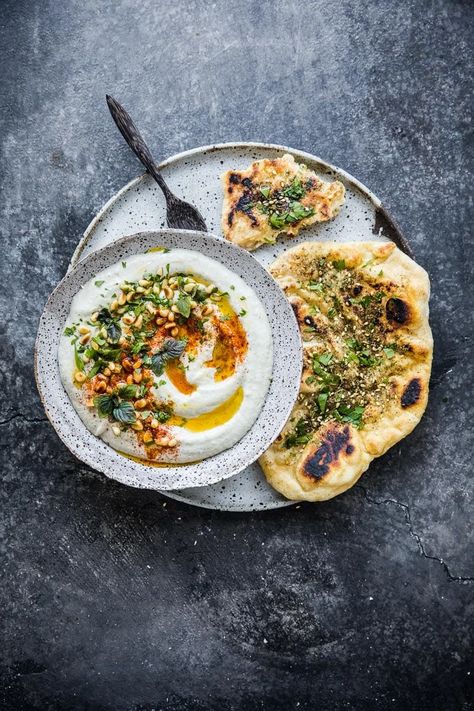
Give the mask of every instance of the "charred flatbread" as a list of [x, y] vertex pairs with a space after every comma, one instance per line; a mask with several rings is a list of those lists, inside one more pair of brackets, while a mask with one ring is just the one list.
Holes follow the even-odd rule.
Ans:
[[228, 171], [222, 175], [224, 197], [222, 217], [222, 231], [227, 239], [248, 250], [252, 250], [266, 243], [273, 243], [280, 234], [295, 236], [302, 229], [315, 223], [328, 221], [336, 215], [344, 201], [345, 189], [340, 181], [326, 182], [322, 180], [304, 164], [298, 164], [291, 155], [287, 154], [273, 160], [265, 159], [254, 162], [246, 171]]
[[427, 273], [392, 243], [369, 242], [344, 244], [308, 242], [289, 250], [275, 261], [270, 271], [289, 297], [300, 325], [304, 347], [304, 365], [300, 394], [291, 416], [279, 437], [260, 459], [266, 477], [271, 485], [289, 499], [314, 501], [330, 499], [351, 487], [373, 460], [411, 432], [420, 420], [427, 404], [433, 345], [428, 319], [429, 281]]

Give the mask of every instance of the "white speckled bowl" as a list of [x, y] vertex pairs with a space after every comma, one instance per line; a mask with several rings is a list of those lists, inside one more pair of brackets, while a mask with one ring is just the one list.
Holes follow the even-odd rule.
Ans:
[[[280, 288], [260, 263], [247, 252], [220, 238], [192, 231], [167, 229], [151, 232], [145, 232], [125, 237], [93, 253], [78, 263], [65, 277], [51, 295], [41, 316], [36, 344], [35, 369], [37, 384], [47, 415], [59, 436], [72, 453], [88, 465], [116, 480], [135, 487], [166, 490], [207, 485], [226, 479], [240, 472], [256, 460], [278, 435], [287, 420], [298, 394], [302, 367], [302, 353], [299, 329], [291, 307]], [[57, 351], [60, 336], [70, 309], [71, 301], [82, 285], [103, 269], [121, 260], [156, 246], [181, 247], [197, 251], [220, 262], [238, 275], [253, 288], [265, 308], [272, 331], [273, 345], [273, 366], [272, 381], [260, 414], [252, 427], [241, 440], [229, 449], [195, 464], [176, 466], [154, 467], [128, 459], [89, 432], [74, 409], [62, 385], [59, 372]]]

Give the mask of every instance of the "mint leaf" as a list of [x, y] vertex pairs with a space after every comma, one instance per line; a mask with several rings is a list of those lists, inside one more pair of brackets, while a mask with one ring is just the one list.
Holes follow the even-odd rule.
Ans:
[[94, 404], [97, 408], [98, 412], [101, 417], [106, 417], [112, 413], [114, 408], [116, 404], [116, 400], [114, 396], [108, 394], [104, 394], [98, 396], [94, 398]]
[[136, 416], [135, 411], [131, 403], [122, 401], [115, 406], [112, 411], [112, 417], [117, 421], [126, 424], [133, 424], [136, 420]]
[[180, 293], [178, 298], [176, 302], [176, 305], [180, 314], [185, 318], [189, 318], [191, 311], [191, 299], [187, 294]]

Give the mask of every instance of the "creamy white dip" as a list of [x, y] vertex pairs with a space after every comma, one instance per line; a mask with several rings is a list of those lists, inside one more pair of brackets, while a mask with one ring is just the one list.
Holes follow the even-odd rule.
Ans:
[[[219, 263], [196, 252], [183, 249], [174, 249], [169, 252], [154, 252], [135, 255], [102, 271], [84, 285], [74, 298], [59, 347], [59, 368], [64, 387], [81, 419], [91, 432], [122, 453], [159, 462], [183, 463], [201, 460], [233, 446], [252, 427], [264, 403], [272, 372], [272, 346], [270, 326], [264, 308], [253, 290], [241, 278]], [[173, 313], [180, 332], [178, 340], [186, 340], [186, 329], [190, 323], [198, 323], [203, 335], [198, 344], [190, 337], [178, 359], [174, 360], [174, 378], [168, 361], [163, 373], [157, 374], [146, 364], [178, 328], [163, 330], [174, 323], [156, 325], [156, 317], [160, 321], [159, 304], [148, 302], [141, 319], [148, 320], [148, 335], [155, 329], [158, 341], [145, 352], [142, 366], [135, 370], [148, 378], [147, 404], [143, 411], [135, 410], [137, 425], [123, 424], [112, 416], [99, 416], [96, 398], [108, 392], [94, 392], [94, 387], [101, 388], [99, 377], [107, 384], [112, 399], [136, 375], [133, 369], [129, 372], [122, 367], [118, 373], [106, 368], [91, 378], [90, 371], [95, 362], [86, 356], [104, 324], [94, 321], [93, 315], [115, 303], [115, 310], [108, 311], [120, 325], [123, 334], [134, 333], [134, 323], [128, 328], [122, 320], [129, 315], [128, 304], [116, 307], [124, 283], [136, 283], [161, 272], [168, 282], [178, 275], [188, 275], [204, 289], [211, 283], [217, 288], [204, 302], [191, 301], [194, 306], [189, 321], [179, 312]], [[247, 343], [237, 354], [232, 372], [226, 373], [225, 357], [233, 337], [226, 335], [233, 327]], [[176, 307], [178, 296], [187, 304], [193, 296], [185, 294], [182, 282], [168, 302]], [[162, 407], [173, 413], [168, 421], [157, 424], [153, 413]], [[224, 360], [213, 362], [219, 349], [224, 350]], [[79, 362], [86, 360], [86, 364], [79, 369], [75, 349], [79, 349]], [[162, 282], [158, 281], [150, 299], [158, 293]], [[167, 439], [175, 446], [156, 446]], [[215, 311], [203, 317], [206, 305]], [[184, 375], [184, 388], [175, 377]], [[146, 303], [146, 289], [144, 294], [135, 295]], [[145, 444], [142, 437], [155, 438]], [[104, 347], [115, 348], [119, 346], [108, 343]], [[138, 363], [140, 355], [130, 358]], [[149, 423], [155, 421], [154, 430]]]

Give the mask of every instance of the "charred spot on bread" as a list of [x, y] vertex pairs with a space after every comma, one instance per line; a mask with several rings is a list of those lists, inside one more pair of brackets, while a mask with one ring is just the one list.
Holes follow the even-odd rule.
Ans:
[[405, 324], [409, 320], [410, 312], [409, 307], [407, 303], [401, 299], [397, 297], [391, 297], [386, 304], [386, 314], [388, 319], [395, 322], [399, 324]]
[[420, 398], [422, 388], [421, 383], [419, 378], [413, 378], [407, 385], [405, 388], [401, 398], [401, 404], [402, 408], [406, 408], [411, 406], [417, 403]]
[[240, 177], [239, 175], [235, 173], [231, 173], [229, 176], [229, 182], [235, 185], [239, 184], [240, 182]]
[[303, 465], [303, 470], [306, 476], [319, 480], [323, 478], [330, 470], [331, 466], [336, 463], [343, 449], [348, 455], [353, 452], [354, 448], [350, 441], [350, 431], [347, 425], [342, 429], [335, 427], [327, 430], [321, 443], [314, 453], [308, 456]]

